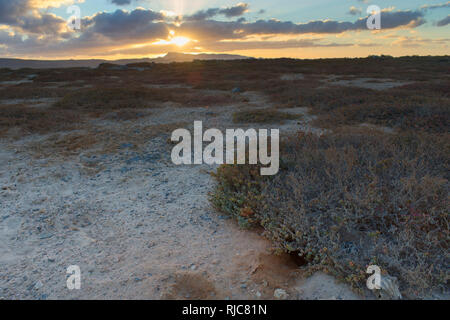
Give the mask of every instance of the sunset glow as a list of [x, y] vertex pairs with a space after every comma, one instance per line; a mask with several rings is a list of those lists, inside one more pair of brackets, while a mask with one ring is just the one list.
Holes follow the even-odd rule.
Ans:
[[[280, 0], [276, 3], [266, 0], [250, 0], [246, 2], [185, 0], [156, 1], [140, 0], [110, 0], [103, 2], [88, 0], [63, 0], [41, 1], [24, 0], [20, 2], [0, 0], [0, 56], [5, 57], [50, 59], [73, 58], [128, 58], [161, 55], [171, 51], [198, 53], [206, 52], [236, 54], [258, 57], [322, 58], [329, 57], [363, 57], [371, 55], [444, 55], [449, 53], [450, 33], [448, 10], [450, 1], [446, 1], [400, 0], [393, 3], [386, 0], [380, 0], [377, 4], [381, 11], [381, 30], [368, 30], [367, 24], [369, 4], [365, 1], [351, 0], [344, 2], [329, 0], [294, 2], [290, 0]], [[80, 29], [69, 29], [67, 21], [70, 15], [67, 10], [72, 5], [78, 6], [80, 14]]]

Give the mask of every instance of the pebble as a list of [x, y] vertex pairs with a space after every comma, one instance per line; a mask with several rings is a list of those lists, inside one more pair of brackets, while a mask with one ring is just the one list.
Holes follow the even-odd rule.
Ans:
[[288, 297], [288, 295], [286, 291], [282, 289], [276, 289], [274, 292], [274, 298], [278, 300], [286, 300]]
[[42, 288], [43, 286], [43, 284], [40, 280], [36, 282], [34, 286], [34, 289], [38, 290]]

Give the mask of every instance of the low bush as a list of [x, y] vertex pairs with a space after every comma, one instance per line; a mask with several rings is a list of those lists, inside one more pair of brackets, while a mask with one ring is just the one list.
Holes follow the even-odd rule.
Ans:
[[22, 129], [24, 134], [30, 134], [37, 133], [42, 134], [50, 132], [56, 132], [60, 130], [66, 130], [73, 129], [78, 124], [82, 122], [81, 116], [75, 112], [67, 110], [43, 110], [36, 107], [32, 107], [21, 105], [0, 105], [0, 135], [5, 133], [10, 129], [15, 127]]
[[181, 88], [173, 89], [159, 88], [155, 88], [132, 87], [113, 87], [82, 89], [68, 94], [54, 105], [56, 108], [75, 109], [81, 109], [93, 111], [110, 110], [115, 110], [125, 108], [142, 108], [155, 107], [155, 103], [174, 102], [179, 103], [184, 105], [201, 107], [220, 104], [227, 104], [233, 101], [231, 94], [206, 94], [197, 90]]
[[211, 202], [220, 210], [228, 213], [234, 217], [244, 226], [259, 225], [264, 228], [268, 237], [284, 250], [299, 255], [315, 267], [334, 274], [361, 290], [365, 288], [366, 269], [369, 264], [377, 264], [386, 272], [399, 279], [401, 292], [407, 297], [423, 297], [435, 289], [448, 290], [449, 269], [448, 250], [450, 242], [448, 221], [449, 195], [449, 134], [436, 135], [407, 133], [396, 135], [384, 134], [366, 129], [353, 129], [319, 137], [309, 134], [299, 134], [283, 142], [281, 152], [281, 170], [275, 177], [260, 177], [257, 166], [235, 166], [225, 165], [219, 168], [216, 175], [219, 184], [211, 195]]

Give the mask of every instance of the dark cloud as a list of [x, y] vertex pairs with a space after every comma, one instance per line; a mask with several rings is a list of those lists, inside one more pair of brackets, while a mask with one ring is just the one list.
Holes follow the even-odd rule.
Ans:
[[112, 13], [103, 12], [82, 20], [82, 25], [84, 28], [84, 32], [101, 34], [102, 35], [114, 39], [125, 39], [123, 38], [136, 39], [166, 37], [168, 34], [168, 26], [163, 21], [165, 17], [161, 13], [138, 8], [132, 11], [117, 10]]
[[111, 0], [112, 3], [117, 5], [120, 6], [127, 5], [131, 4], [132, 0]]
[[66, 21], [57, 16], [53, 14], [43, 14], [36, 16], [27, 16], [19, 20], [20, 21], [18, 25], [23, 31], [38, 34], [59, 34], [66, 24]]
[[33, 7], [31, 0], [0, 0], [0, 24], [4, 24], [16, 28], [20, 29], [24, 32], [28, 33], [43, 34], [57, 34], [62, 31], [63, 28], [66, 23], [63, 19], [53, 14], [41, 13]]
[[[329, 20], [321, 20], [298, 24], [289, 21], [269, 20], [259, 20], [255, 22], [233, 21], [202, 20], [192, 21], [187, 21], [181, 24], [176, 32], [187, 36], [191, 36], [198, 40], [205, 41], [241, 39], [254, 35], [268, 35], [273, 34], [296, 35], [306, 34], [310, 33], [315, 34], [336, 34], [348, 31], [358, 31], [367, 30], [366, 22], [368, 18], [361, 18], [354, 22], [341, 22]], [[382, 29], [391, 29], [399, 27], [416, 27], [424, 23], [422, 12], [410, 11], [382, 12]]]
[[450, 24], [450, 15], [448, 15], [448, 16], [441, 20], [436, 23], [436, 25], [440, 27], [445, 26], [449, 24]]
[[[293, 34], [316, 33], [340, 33], [348, 31], [367, 30], [367, 17], [353, 22], [341, 22], [330, 20], [324, 20], [312, 21], [301, 24], [296, 24], [289, 21], [267, 20], [259, 20], [253, 23], [243, 24], [236, 29], [241, 29], [244, 34]], [[384, 13], [383, 11], [381, 21], [382, 29], [389, 29], [407, 26], [412, 27], [416, 27], [424, 23], [423, 17], [423, 13], [416, 11], [389, 11]]]
[[223, 15], [226, 17], [230, 18], [234, 17], [238, 17], [242, 15], [248, 11], [249, 5], [245, 3], [240, 3], [234, 6], [226, 8], [211, 8], [206, 10], [202, 10], [197, 12], [192, 15], [182, 17], [182, 20], [187, 21], [199, 21], [209, 19], [219, 15]]
[[14, 1], [8, 0], [0, 0], [0, 24], [6, 24], [8, 25], [17, 23], [17, 19], [21, 16], [25, 15], [30, 8], [28, 0], [18, 0]]
[[219, 13], [225, 15], [225, 16], [230, 18], [233, 17], [237, 17], [242, 15], [246, 12], [248, 11], [249, 5], [245, 3], [239, 3], [238, 5], [220, 10]]
[[[381, 15], [381, 29], [387, 29], [408, 26], [414, 28], [419, 26], [425, 23], [424, 16], [423, 12], [417, 11], [383, 11]], [[366, 20], [364, 19], [363, 23], [366, 24]]]

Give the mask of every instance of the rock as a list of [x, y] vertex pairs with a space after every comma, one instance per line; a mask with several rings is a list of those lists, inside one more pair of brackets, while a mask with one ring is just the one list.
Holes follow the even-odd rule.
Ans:
[[373, 290], [374, 294], [380, 299], [385, 300], [401, 300], [402, 296], [399, 289], [398, 280], [396, 277], [394, 277], [387, 275], [382, 275], [381, 278], [381, 284], [380, 282], [381, 289], [377, 290]]
[[46, 233], [40, 236], [40, 238], [41, 240], [48, 239], [54, 236], [52, 235], [54, 234]]
[[259, 298], [263, 295], [258, 291], [256, 293], [256, 297]]
[[278, 300], [286, 300], [288, 297], [288, 295], [286, 291], [282, 289], [276, 289], [274, 293], [274, 298]]
[[236, 94], [237, 93], [241, 93], [242, 90], [238, 87], [236, 87], [232, 89], [232, 93]]
[[34, 286], [34, 289], [38, 290], [42, 288], [43, 286], [43, 284], [40, 280], [36, 282]]

